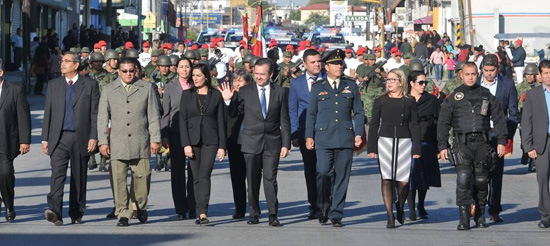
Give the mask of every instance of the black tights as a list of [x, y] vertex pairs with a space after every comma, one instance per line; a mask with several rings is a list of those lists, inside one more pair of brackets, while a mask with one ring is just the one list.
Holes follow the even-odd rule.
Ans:
[[[418, 207], [417, 205], [420, 215], [426, 215], [426, 213], [424, 203], [427, 192], [427, 190], [418, 190]], [[407, 200], [410, 214], [416, 213], [415, 212], [415, 199], [417, 191], [417, 190], [411, 190], [408, 196]]]
[[409, 186], [407, 182], [401, 182], [389, 180], [382, 180], [381, 186], [384, 205], [386, 209], [388, 217], [388, 221], [394, 221], [395, 218], [393, 212], [393, 192], [395, 188], [394, 183], [397, 187], [397, 193], [398, 197], [396, 205], [397, 205], [396, 209], [403, 208], [404, 204], [407, 199], [409, 191]]

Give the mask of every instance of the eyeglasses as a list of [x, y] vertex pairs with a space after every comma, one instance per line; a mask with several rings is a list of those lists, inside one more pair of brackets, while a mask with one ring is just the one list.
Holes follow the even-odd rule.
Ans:
[[133, 70], [121, 70], [119, 71], [125, 74], [128, 73], [135, 73], [135, 70], [131, 69]]
[[417, 82], [420, 86], [424, 85], [427, 85], [428, 81], [424, 81], [426, 80], [422, 81], [416, 81], [416, 84]]
[[398, 78], [388, 78], [386, 81], [387, 84], [390, 84], [400, 82], [400, 79]]
[[58, 64], [67, 63], [73, 63], [76, 61], [68, 60], [62, 60], [58, 62], [60, 63]]

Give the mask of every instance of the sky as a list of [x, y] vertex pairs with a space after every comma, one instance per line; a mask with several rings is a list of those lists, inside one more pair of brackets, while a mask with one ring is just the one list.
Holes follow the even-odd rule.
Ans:
[[282, 6], [284, 6], [289, 5], [291, 1], [296, 5], [302, 6], [306, 5], [309, 1], [310, 0], [277, 0], [277, 5]]

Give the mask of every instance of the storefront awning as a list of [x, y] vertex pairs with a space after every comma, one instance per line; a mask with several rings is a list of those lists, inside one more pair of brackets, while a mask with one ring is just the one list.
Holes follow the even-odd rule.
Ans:
[[428, 16], [424, 17], [414, 20], [414, 24], [417, 25], [429, 25], [433, 24], [433, 16]]
[[37, 0], [36, 3], [38, 4], [45, 5], [59, 9], [64, 10], [68, 8], [69, 1], [55, 0]]

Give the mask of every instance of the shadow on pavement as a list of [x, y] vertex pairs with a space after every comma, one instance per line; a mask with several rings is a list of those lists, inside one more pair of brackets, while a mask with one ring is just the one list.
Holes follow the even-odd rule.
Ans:
[[55, 245], [59, 246], [70, 245], [70, 246], [77, 245], [129, 245], [133, 242], [138, 242], [139, 245], [156, 245], [164, 243], [173, 242], [193, 238], [194, 236], [182, 233], [174, 234], [167, 234], [155, 235], [138, 233], [140, 234], [129, 234], [122, 228], [116, 228], [109, 234], [58, 233], [38, 234], [18, 234], [10, 233], [9, 236], [3, 236], [2, 245], [28, 245], [30, 241], [32, 245]]

